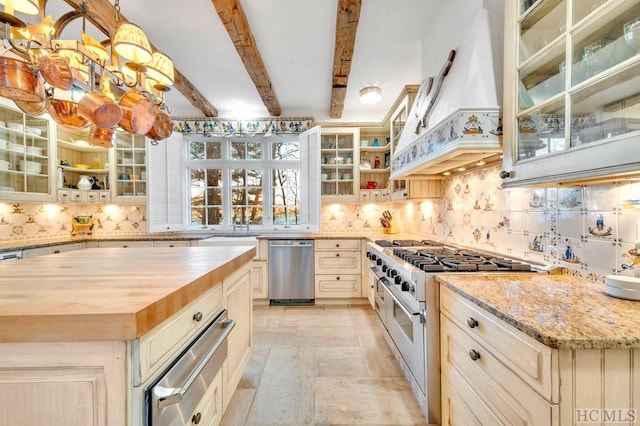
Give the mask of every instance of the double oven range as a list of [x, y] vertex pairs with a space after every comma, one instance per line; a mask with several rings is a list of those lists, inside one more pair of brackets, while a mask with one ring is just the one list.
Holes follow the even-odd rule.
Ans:
[[487, 253], [463, 249], [428, 240], [378, 240], [367, 243], [367, 256], [369, 264], [369, 272], [373, 275], [375, 294], [374, 305], [378, 321], [384, 326], [386, 340], [399, 361], [424, 414], [429, 423], [440, 424], [440, 410], [439, 286], [435, 279], [435, 274], [463, 272], [495, 273], [502, 272], [533, 272], [538, 270], [533, 265]]

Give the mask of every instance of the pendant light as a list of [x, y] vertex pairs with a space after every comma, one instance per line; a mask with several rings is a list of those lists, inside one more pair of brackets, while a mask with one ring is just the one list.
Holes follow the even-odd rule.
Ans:
[[146, 76], [150, 79], [155, 81], [154, 88], [160, 91], [168, 91], [173, 84], [174, 80], [174, 67], [171, 59], [162, 53], [157, 51], [153, 53], [153, 58], [150, 64], [147, 65]]
[[129, 23], [122, 23], [119, 27], [113, 39], [113, 48], [118, 55], [130, 61], [125, 65], [136, 71], [145, 71], [144, 64], [150, 63], [153, 58], [150, 44], [143, 30], [137, 25]]

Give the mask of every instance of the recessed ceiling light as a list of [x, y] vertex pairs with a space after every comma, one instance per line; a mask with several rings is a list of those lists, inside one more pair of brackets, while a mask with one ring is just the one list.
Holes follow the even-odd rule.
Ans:
[[443, 173], [444, 176], [448, 176], [451, 175], [451, 172], [447, 172], [449, 171]]
[[477, 162], [476, 163], [477, 166], [482, 166], [486, 164], [486, 161], [482, 160], [481, 160]]
[[375, 104], [381, 100], [381, 88], [377, 86], [368, 86], [361, 89], [359, 93], [360, 97], [360, 102], [367, 105]]
[[466, 168], [464, 167], [460, 167], [456, 170], [461, 172], [466, 170]]

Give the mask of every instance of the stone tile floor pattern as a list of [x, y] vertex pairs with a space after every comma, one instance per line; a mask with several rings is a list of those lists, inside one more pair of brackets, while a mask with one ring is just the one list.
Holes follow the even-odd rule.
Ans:
[[319, 305], [315, 306], [254, 306], [253, 355], [222, 421], [224, 426], [249, 425], [423, 425], [427, 424], [394, 355], [390, 352], [370, 305]]

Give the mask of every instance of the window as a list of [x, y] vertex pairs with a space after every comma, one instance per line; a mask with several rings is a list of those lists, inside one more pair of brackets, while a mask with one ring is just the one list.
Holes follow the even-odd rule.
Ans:
[[301, 148], [297, 134], [284, 136], [232, 138], [220, 137], [188, 136], [187, 143], [188, 158], [186, 165], [189, 178], [189, 227], [208, 227], [216, 229], [231, 229], [235, 226], [294, 228], [302, 225], [303, 219], [302, 197]]

